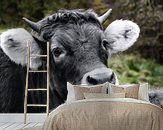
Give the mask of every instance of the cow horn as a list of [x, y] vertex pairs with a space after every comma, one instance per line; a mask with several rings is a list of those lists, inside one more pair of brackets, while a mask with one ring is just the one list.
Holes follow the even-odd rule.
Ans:
[[37, 23], [33, 22], [28, 19], [24, 17], [21, 19], [25, 20], [25, 21], [34, 31], [39, 32], [40, 28]]
[[109, 9], [107, 12], [102, 15], [103, 16], [98, 17], [99, 22], [102, 24], [106, 21], [110, 14], [112, 10], [113, 9]]

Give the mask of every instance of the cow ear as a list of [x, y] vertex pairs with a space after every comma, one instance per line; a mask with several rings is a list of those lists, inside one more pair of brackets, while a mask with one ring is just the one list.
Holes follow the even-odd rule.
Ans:
[[104, 33], [107, 41], [109, 45], [107, 46], [110, 47], [110, 52], [113, 54], [119, 52], [125, 51], [126, 50], [135, 43], [139, 35], [140, 31], [140, 30], [139, 26], [135, 23], [131, 21], [127, 20], [116, 20], [112, 22], [106, 29]]
[[[2, 33], [0, 37], [0, 42], [1, 40], [0, 46], [6, 55], [13, 61], [17, 64], [19, 64], [23, 66], [26, 66], [27, 64], [27, 55], [28, 57], [27, 49], [28, 49], [27, 45], [27, 41], [30, 41], [31, 47], [31, 54], [40, 54], [41, 52], [41, 50], [36, 42], [29, 32], [22, 28], [19, 28], [15, 29], [11, 29], [6, 31]], [[43, 64], [40, 58], [32, 58], [30, 68], [35, 69], [36, 69]]]

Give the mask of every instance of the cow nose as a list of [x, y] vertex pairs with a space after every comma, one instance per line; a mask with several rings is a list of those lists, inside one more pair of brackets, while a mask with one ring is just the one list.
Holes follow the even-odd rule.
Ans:
[[94, 85], [101, 84], [107, 82], [111, 82], [109, 83], [115, 84], [116, 82], [115, 74], [113, 72], [111, 75], [107, 73], [100, 73], [102, 74], [98, 74], [88, 75], [87, 78], [87, 82], [90, 84]]

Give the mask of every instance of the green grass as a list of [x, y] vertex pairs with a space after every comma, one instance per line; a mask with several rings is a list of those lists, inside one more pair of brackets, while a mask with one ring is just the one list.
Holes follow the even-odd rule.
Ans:
[[116, 73], [118, 77], [120, 84], [133, 83], [143, 82], [147, 82], [149, 83], [151, 88], [154, 87], [163, 87], [163, 65], [157, 64], [154, 60], [146, 59], [141, 58], [138, 54], [136, 55], [132, 54], [128, 55], [124, 55], [120, 54], [120, 55], [115, 56], [110, 59], [112, 60], [108, 60], [108, 66], [113, 69]]
[[6, 30], [6, 28], [0, 28], [0, 33]]

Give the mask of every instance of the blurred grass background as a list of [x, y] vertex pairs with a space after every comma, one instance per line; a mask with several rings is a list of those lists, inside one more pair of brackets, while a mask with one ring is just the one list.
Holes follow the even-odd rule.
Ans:
[[121, 54], [113, 57], [109, 60], [108, 61], [108, 66], [113, 69], [116, 73], [118, 77], [120, 84], [132, 83], [147, 82], [148, 82], [151, 88], [158, 87], [156, 88], [163, 86], [163, 66], [155, 62], [154, 60], [150, 59], [146, 59], [141, 57], [140, 54]]
[[100, 14], [104, 13], [107, 9], [111, 8], [113, 9], [112, 14], [108, 20], [104, 25], [106, 27], [110, 23], [116, 19], [127, 19], [131, 20], [135, 22], [140, 26], [141, 30], [140, 36], [138, 40], [135, 45], [124, 54], [118, 54], [112, 57], [111, 60], [108, 60], [108, 66], [114, 69], [117, 73], [121, 84], [127, 83], [148, 82], [152, 88], [159, 87], [163, 87], [163, 4], [162, 0], [0, 0], [0, 33], [7, 29], [11, 28], [20, 27], [24, 27], [27, 29], [29, 29], [25, 23], [23, 22], [22, 17], [26, 17], [34, 21], [37, 21], [48, 15], [55, 13], [59, 9], [73, 9], [82, 8], [87, 9], [91, 8], [95, 10], [96, 13]]

